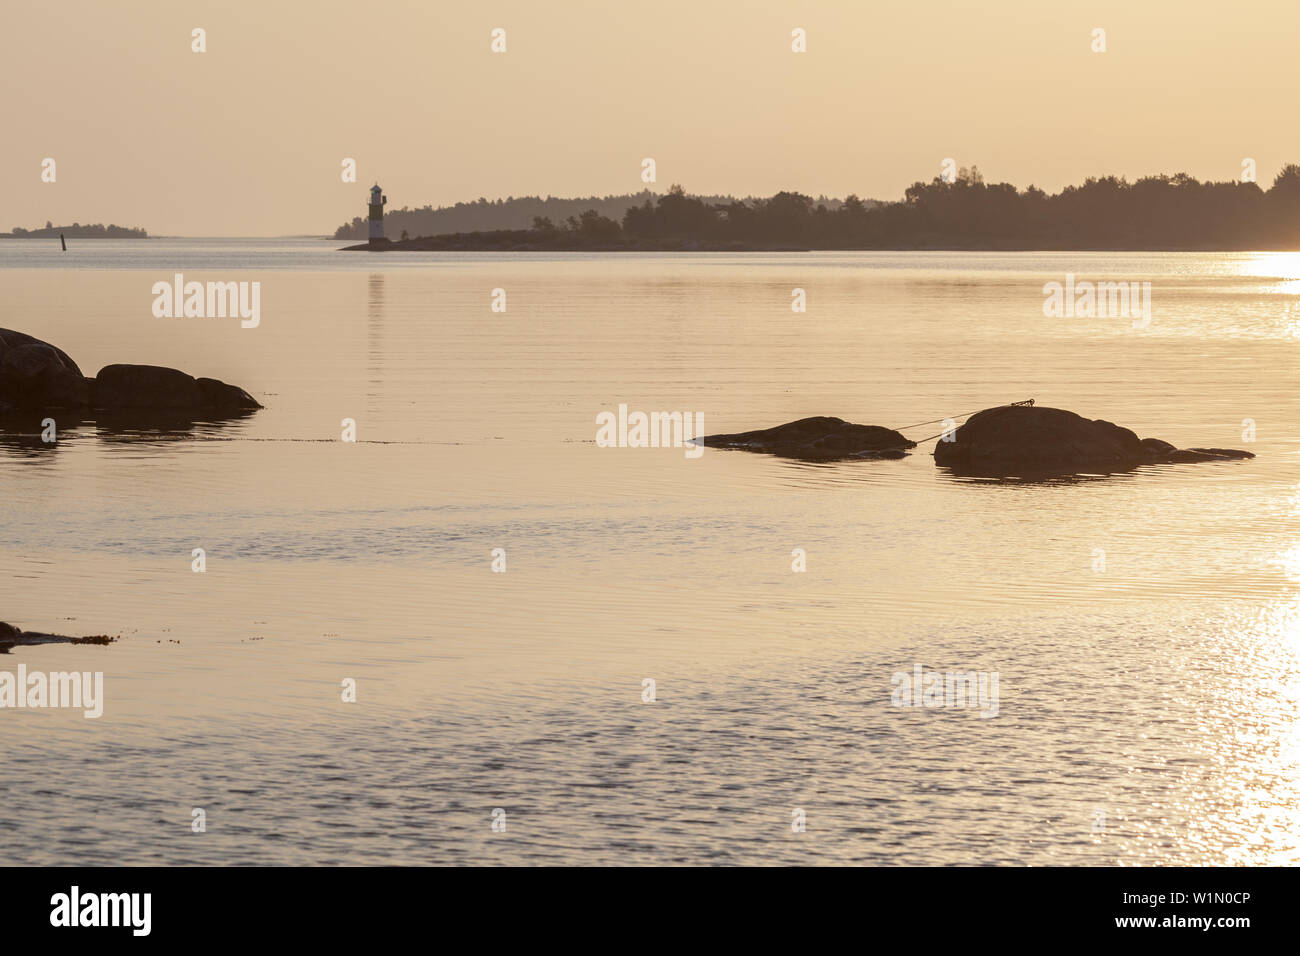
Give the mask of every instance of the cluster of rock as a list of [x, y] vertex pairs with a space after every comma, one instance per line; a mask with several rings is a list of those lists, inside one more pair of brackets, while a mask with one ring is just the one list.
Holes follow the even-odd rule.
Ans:
[[[1127, 471], [1140, 465], [1253, 459], [1251, 452], [1218, 448], [1179, 448], [1156, 438], [1141, 439], [1133, 431], [1103, 420], [1090, 420], [1066, 410], [1024, 404], [987, 409], [974, 414], [964, 424], [935, 444], [934, 462], [957, 473], [998, 477], [1040, 476]], [[900, 458], [917, 445], [894, 429], [850, 423], [835, 417], [812, 417], [766, 429], [701, 438], [705, 447], [735, 448], [806, 460], [829, 460], [863, 458]]]
[[153, 412], [195, 416], [233, 416], [264, 407], [243, 389], [211, 378], [196, 378], [176, 369], [146, 365], [113, 364], [103, 367], [94, 378], [85, 376], [75, 361], [64, 351], [27, 334], [0, 328], [0, 411], [102, 410], [108, 412]]

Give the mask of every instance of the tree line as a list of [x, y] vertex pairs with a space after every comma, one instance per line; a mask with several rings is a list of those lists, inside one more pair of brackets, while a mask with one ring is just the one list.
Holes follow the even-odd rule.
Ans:
[[55, 226], [48, 219], [45, 227], [30, 230], [14, 226], [9, 236], [21, 238], [56, 238], [61, 234], [69, 238], [148, 238], [148, 232], [142, 228], [118, 226], [114, 224], [82, 224], [74, 222], [71, 226]]
[[1234, 249], [1300, 247], [1300, 165], [1286, 165], [1267, 190], [1250, 181], [1201, 182], [1187, 174], [1145, 176], [1130, 183], [1125, 177], [1095, 177], [1051, 195], [1033, 185], [1021, 190], [1008, 183], [987, 184], [977, 167], [963, 168], [952, 177], [913, 183], [899, 202], [881, 203], [851, 195], [842, 201], [812, 198], [796, 192], [781, 192], [767, 199], [714, 199], [689, 195], [677, 184], [662, 196], [647, 195], [616, 218], [593, 207], [564, 217], [534, 216], [529, 234], [551, 248], [570, 239], [577, 245], [626, 244], [666, 241], [756, 247], [777, 246], [819, 249], [986, 248]]
[[[436, 208], [431, 205], [415, 208], [385, 209], [385, 230], [391, 238], [403, 231], [415, 236], [494, 230], [526, 230], [535, 218], [541, 217], [563, 222], [590, 209], [605, 217], [620, 220], [629, 208], [656, 197], [649, 189], [640, 193], [572, 198], [527, 196], [493, 200], [484, 198]], [[333, 239], [361, 239], [368, 238], [368, 224], [366, 218], [358, 216], [336, 230]], [[731, 196], [701, 197], [710, 202], [730, 202]]]

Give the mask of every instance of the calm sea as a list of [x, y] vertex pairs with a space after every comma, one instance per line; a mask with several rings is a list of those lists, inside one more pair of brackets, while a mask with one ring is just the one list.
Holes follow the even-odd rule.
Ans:
[[[99, 720], [73, 710], [0, 710], [0, 863], [482, 863], [1263, 864], [1300, 860], [1300, 395], [1300, 255], [1035, 253], [538, 255], [342, 253], [323, 240], [161, 240], [0, 242], [0, 323], [63, 347], [89, 375], [113, 361], [168, 365], [243, 385], [267, 407], [248, 419], [167, 434], [101, 433], [93, 423], [59, 422], [57, 445], [9, 435], [0, 444], [0, 618], [28, 630], [122, 635], [115, 645], [17, 647], [0, 670], [102, 670], [106, 697]], [[1034, 484], [961, 480], [935, 468], [928, 443], [903, 460], [810, 464], [733, 451], [596, 447], [596, 415], [618, 408], [702, 413], [707, 432], [735, 432], [819, 414], [896, 427], [1032, 397], [1178, 444], [1250, 448], [1254, 461], [1145, 468], [1123, 475]], [[184, 279], [261, 282], [261, 321], [154, 318], [152, 285]], [[999, 675], [997, 717], [969, 708], [892, 707], [893, 675], [919, 667]], [[1044, 317], [1044, 282], [1151, 281], [1152, 319]], [[791, 312], [792, 289], [806, 290], [807, 312]], [[340, 441], [343, 419], [356, 421], [356, 443]]]

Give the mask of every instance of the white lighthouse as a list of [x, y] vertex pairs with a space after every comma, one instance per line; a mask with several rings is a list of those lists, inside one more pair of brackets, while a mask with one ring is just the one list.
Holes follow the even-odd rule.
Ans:
[[386, 244], [383, 226], [383, 208], [387, 201], [387, 197], [383, 195], [381, 187], [376, 183], [370, 190], [369, 205], [369, 245], [373, 247]]

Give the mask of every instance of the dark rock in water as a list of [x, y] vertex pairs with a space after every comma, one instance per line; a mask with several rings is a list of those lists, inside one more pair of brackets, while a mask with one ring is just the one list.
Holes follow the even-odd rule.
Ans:
[[82, 637], [73, 637], [36, 632], [26, 632], [5, 622], [0, 622], [0, 654], [7, 654], [11, 647], [53, 643], [95, 644], [106, 645], [118, 639], [107, 635], [98, 635]]
[[935, 463], [961, 473], [989, 476], [1039, 476], [1126, 471], [1145, 464], [1217, 461], [1255, 457], [1252, 453], [1227, 449], [1179, 449], [1157, 438], [1140, 439], [1133, 431], [1103, 420], [1090, 420], [1064, 409], [1019, 405], [986, 409], [971, 416], [953, 435], [953, 441], [938, 440], [934, 453]]
[[264, 407], [243, 389], [212, 378], [198, 377], [196, 381], [199, 388], [201, 404], [204, 408], [220, 412], [234, 412], [259, 409]]
[[66, 369], [56, 351], [50, 346], [43, 344], [30, 344], [7, 348], [3, 357], [0, 361], [7, 379], [22, 387], [30, 388], [49, 372]]
[[2, 358], [6, 349], [26, 345], [43, 345], [54, 350], [64, 365], [74, 371], [80, 372], [79, 368], [69, 355], [61, 350], [30, 335], [12, 330], [0, 328], [0, 358]]
[[901, 458], [917, 444], [898, 432], [884, 427], [849, 423], [839, 418], [821, 416], [807, 418], [770, 428], [739, 433], [709, 436], [699, 439], [705, 448], [734, 448], [807, 460], [828, 460], [858, 458]]
[[96, 377], [95, 399], [97, 407], [102, 408], [198, 410], [201, 402], [201, 393], [195, 378], [176, 369], [146, 365], [112, 364], [101, 369]]
[[1170, 453], [1168, 458], [1163, 460], [1169, 463], [1179, 463], [1251, 459], [1255, 457], [1254, 453], [1233, 449], [1207, 448], [1192, 448], [1188, 449], [1176, 449]]
[[203, 417], [226, 418], [238, 417], [264, 407], [243, 389], [211, 378], [194, 378], [178, 370], [164, 367], [135, 365], [111, 365], [101, 370], [95, 382], [93, 393], [99, 423], [105, 427], [139, 428], [184, 427]]
[[116, 414], [142, 412], [165, 414], [232, 416], [264, 407], [241, 388], [210, 378], [195, 378], [179, 370], [157, 366], [117, 364], [104, 367], [95, 378], [88, 378], [64, 351], [24, 333], [0, 328], [0, 412], [96, 408]]
[[42, 409], [57, 409], [81, 407], [88, 403], [84, 377], [75, 362], [59, 349], [21, 333], [0, 328], [0, 402], [13, 408]]
[[1052, 469], [1105, 471], [1132, 468], [1148, 454], [1137, 435], [1130, 430], [1103, 420], [1088, 420], [1072, 412], [1053, 408], [1016, 405], [987, 409], [976, 413], [955, 431], [952, 442], [940, 438], [933, 454], [937, 465], [982, 470], [989, 467], [1035, 471]]
[[1151, 438], [1141, 439], [1140, 443], [1146, 453], [1158, 456], [1162, 456], [1171, 454], [1177, 451], [1176, 447], [1169, 443], [1159, 439]]

